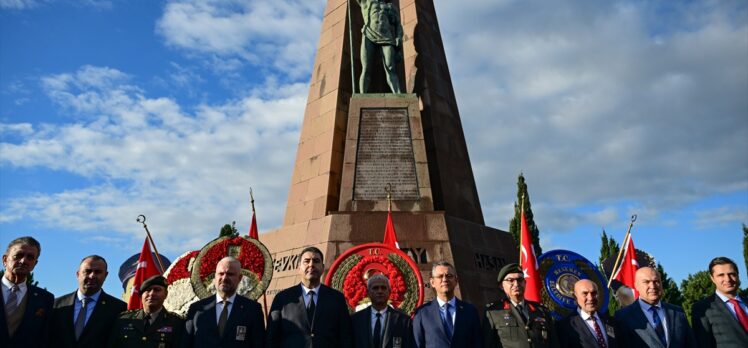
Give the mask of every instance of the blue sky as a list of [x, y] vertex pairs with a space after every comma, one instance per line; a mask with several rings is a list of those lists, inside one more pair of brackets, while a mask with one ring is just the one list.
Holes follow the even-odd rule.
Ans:
[[[160, 251], [172, 259], [211, 240], [223, 224], [236, 220], [239, 231], [246, 231], [250, 221], [249, 186], [254, 189], [261, 232], [281, 225], [325, 1], [110, 1], [0, 0], [0, 246], [21, 235], [34, 235], [44, 247], [35, 278], [58, 296], [74, 290], [76, 265], [83, 256], [97, 252], [109, 259], [111, 273], [105, 288], [110, 293], [121, 294], [116, 267], [141, 248], [144, 232], [134, 218], [144, 213]], [[725, 255], [736, 260], [743, 270], [741, 223], [748, 223], [748, 10], [745, 1], [649, 2], [529, 1], [437, 1], [436, 8], [485, 218], [488, 225], [506, 230], [511, 219], [518, 173], [525, 173], [543, 249], [570, 249], [595, 262], [602, 228], [621, 241], [631, 214], [640, 216], [633, 229], [635, 246], [651, 253], [677, 282], [704, 267], [713, 256]]]

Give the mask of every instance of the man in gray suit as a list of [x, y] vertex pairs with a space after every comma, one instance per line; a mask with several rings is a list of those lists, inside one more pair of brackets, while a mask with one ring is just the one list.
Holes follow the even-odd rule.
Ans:
[[621, 346], [635, 348], [660, 348], [697, 347], [693, 332], [688, 324], [685, 314], [682, 308], [674, 305], [662, 302], [661, 298], [663, 293], [661, 278], [658, 272], [649, 266], [638, 269], [635, 275], [635, 287], [639, 294], [639, 299], [632, 304], [619, 310], [615, 313], [616, 325], [616, 331]]
[[357, 312], [352, 317], [355, 348], [409, 348], [414, 347], [411, 319], [407, 314], [397, 309], [387, 306], [391, 291], [389, 279], [381, 273], [369, 278], [367, 282], [367, 294], [371, 301], [371, 306]]
[[710, 278], [717, 288], [714, 294], [694, 304], [692, 308], [692, 320], [696, 337], [701, 348], [721, 347], [748, 347], [748, 308], [745, 301], [738, 294], [740, 283], [737, 265], [731, 259], [724, 257], [717, 257], [712, 260], [709, 265]]
[[282, 290], [274, 297], [267, 320], [267, 348], [309, 348], [314, 347], [337, 348], [347, 348], [352, 346], [352, 341], [350, 317], [344, 295], [340, 292], [321, 283], [321, 277], [324, 271], [323, 254], [317, 247], [307, 247], [300, 253], [298, 271], [301, 278], [301, 283]]

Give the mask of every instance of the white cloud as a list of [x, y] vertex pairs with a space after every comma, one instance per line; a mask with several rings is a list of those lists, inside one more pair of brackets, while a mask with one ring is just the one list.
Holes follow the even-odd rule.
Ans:
[[138, 87], [126, 84], [125, 74], [113, 69], [87, 66], [74, 73], [51, 76], [42, 80], [49, 95], [64, 108], [89, 113], [85, 119], [60, 125], [45, 125], [36, 131], [28, 124], [3, 124], [3, 130], [21, 130], [22, 141], [16, 143], [0, 142], [1, 163], [15, 167], [43, 167], [76, 174], [96, 184], [87, 187], [48, 194], [41, 193], [9, 200], [3, 209], [0, 221], [8, 222], [28, 217], [63, 228], [101, 233], [103, 228], [122, 233], [136, 235], [140, 233], [133, 219], [140, 214], [146, 214], [154, 229], [159, 229], [175, 252], [199, 245], [189, 242], [203, 239], [206, 233], [213, 234], [229, 219], [236, 219], [239, 225], [247, 225], [249, 217], [248, 190], [253, 186], [264, 230], [280, 221], [285, 203], [285, 194], [290, 179], [294, 153], [288, 149], [295, 148], [307, 90], [305, 84], [276, 86], [284, 93], [258, 90], [252, 95], [273, 95], [273, 98], [248, 97], [218, 105], [201, 105], [188, 114], [173, 100], [166, 98], [147, 98]]
[[212, 64], [216, 68], [237, 68], [237, 58], [244, 62], [266, 69], [271, 68], [294, 77], [307, 76], [318, 38], [324, 1], [318, 0], [310, 1], [296, 0], [274, 1], [246, 1], [226, 0], [222, 1], [178, 0], [166, 4], [163, 15], [157, 24], [157, 31], [169, 45], [224, 61], [229, 64]]
[[[462, 3], [436, 2], [454, 86], [484, 207], [507, 206], [515, 199], [517, 174], [525, 172], [539, 226], [547, 231], [562, 231], [586, 223], [610, 221], [616, 212], [574, 212], [577, 207], [588, 205], [610, 206], [635, 201], [641, 209], [658, 210], [681, 207], [706, 196], [748, 189], [748, 99], [744, 98], [748, 90], [748, 26], [745, 7], [731, 1], [690, 4], [579, 2], [548, 3], [540, 1], [505, 2], [498, 4], [482, 1]], [[558, 216], [551, 211], [538, 212], [544, 206], [556, 208]], [[501, 229], [506, 227], [505, 219], [496, 218]]]
[[9, 9], [14, 9], [19, 10], [35, 8], [38, 4], [38, 2], [33, 0], [0, 0], [0, 8]]

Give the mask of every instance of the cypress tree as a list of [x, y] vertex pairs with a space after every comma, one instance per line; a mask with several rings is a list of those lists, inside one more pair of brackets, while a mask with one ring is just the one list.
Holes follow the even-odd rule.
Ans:
[[657, 263], [656, 270], [660, 273], [663, 290], [663, 296], [662, 300], [667, 303], [676, 304], [674, 305], [682, 306], [684, 299], [682, 294], [678, 287], [676, 282], [664, 271], [664, 269], [660, 263]]
[[[518, 178], [518, 184], [517, 198], [518, 202], [524, 202], [524, 211], [528, 229], [531, 234], [535, 255], [539, 256], [543, 253], [539, 243], [539, 230], [534, 221], [529, 195], [523, 174], [521, 173]], [[510, 222], [509, 230], [519, 249], [520, 242], [521, 222], [521, 212], [519, 204], [515, 201], [515, 216]]]

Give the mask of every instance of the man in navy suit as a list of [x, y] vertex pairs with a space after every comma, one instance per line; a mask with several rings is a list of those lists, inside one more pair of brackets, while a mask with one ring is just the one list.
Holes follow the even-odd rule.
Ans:
[[315, 247], [307, 247], [300, 253], [298, 270], [302, 283], [283, 290], [274, 297], [268, 318], [267, 338], [268, 348], [277, 348], [281, 347], [296, 348], [303, 347], [348, 348], [353, 346], [350, 318], [346, 302], [342, 293], [325, 285], [321, 284], [320, 280], [324, 270], [323, 256], [321, 251]]
[[692, 310], [692, 321], [695, 335], [700, 347], [706, 348], [719, 347], [748, 347], [748, 308], [745, 301], [738, 294], [740, 283], [738, 267], [731, 259], [724, 257], [717, 257], [712, 260], [709, 265], [710, 278], [716, 287], [715, 293], [693, 305]]
[[357, 312], [352, 317], [355, 348], [410, 348], [414, 347], [411, 317], [405, 313], [388, 305], [391, 290], [389, 279], [381, 273], [369, 278], [367, 282], [367, 294], [371, 301], [371, 306]]
[[104, 292], [102, 287], [108, 274], [106, 261], [103, 257], [96, 255], [91, 255], [83, 258], [76, 273], [79, 290], [55, 299], [49, 346], [65, 348], [96, 348], [105, 347], [108, 341], [111, 330], [119, 314], [127, 309], [126, 303]]
[[473, 347], [477, 348], [482, 346], [480, 321], [476, 308], [472, 305], [456, 298], [454, 291], [459, 281], [454, 268], [448, 261], [436, 262], [432, 267], [430, 282], [431, 287], [435, 289], [436, 299], [419, 307], [416, 311], [413, 323], [413, 330], [416, 347], [421, 348]]
[[578, 307], [575, 312], [558, 322], [558, 327], [557, 331], [561, 346], [567, 348], [616, 348], [617, 344], [613, 320], [610, 316], [599, 312], [599, 294], [597, 284], [588, 279], [584, 279], [577, 281], [574, 285], [574, 294]]
[[2, 258], [5, 272], [2, 278], [0, 297], [0, 304], [3, 310], [0, 314], [0, 346], [10, 348], [25, 348], [46, 347], [48, 337], [51, 326], [51, 318], [54, 299], [53, 295], [47, 291], [26, 283], [27, 279], [37, 263], [40, 255], [41, 247], [38, 241], [31, 237], [20, 237], [10, 242]]
[[201, 300], [190, 305], [186, 319], [185, 335], [182, 340], [182, 348], [213, 348], [217, 347], [230, 348], [260, 348], [264, 347], [264, 325], [261, 307], [257, 302], [236, 294], [237, 289], [242, 277], [240, 262], [233, 257], [224, 257], [216, 266], [215, 276], [213, 281], [216, 287], [216, 295]]
[[635, 287], [639, 294], [639, 299], [630, 305], [619, 310], [615, 313], [616, 325], [616, 331], [620, 345], [629, 348], [648, 347], [656, 348], [697, 347], [693, 332], [688, 323], [684, 312], [682, 308], [674, 305], [662, 302], [661, 298], [663, 294], [661, 279], [659, 273], [651, 267], [644, 267], [637, 270], [635, 277]]

